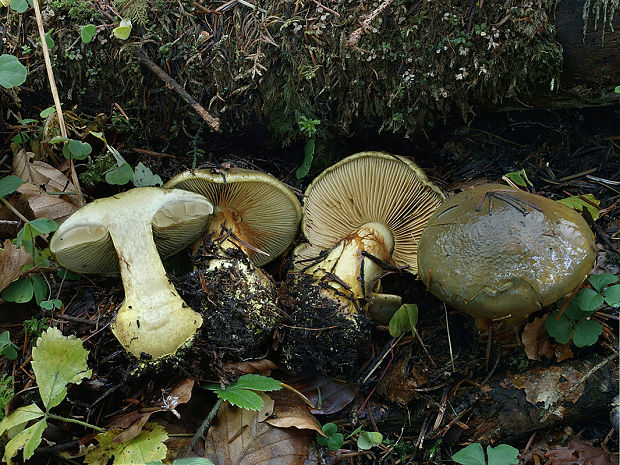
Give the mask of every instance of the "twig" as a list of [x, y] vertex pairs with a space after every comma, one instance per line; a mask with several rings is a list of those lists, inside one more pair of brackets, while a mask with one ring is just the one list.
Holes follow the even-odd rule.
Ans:
[[449, 346], [449, 348], [451, 364], [453, 372], [455, 372], [455, 366], [454, 361], [453, 352], [449, 327], [447, 308], [444, 302], [444, 308], [446, 320], [446, 327]]
[[370, 14], [366, 18], [362, 23], [360, 27], [353, 32], [346, 41], [345, 46], [348, 48], [356, 47], [364, 32], [365, 32], [369, 29], [372, 22], [389, 6], [393, 3], [393, 0], [384, 0], [379, 6], [379, 7]]
[[[40, 11], [38, 0], [33, 0], [33, 4], [36, 20], [38, 27], [45, 64], [51, 91], [53, 97], [62, 137], [67, 137], [67, 132], [60, 101], [56, 85], [46, 40], [42, 17]], [[72, 181], [76, 188], [78, 199], [79, 206], [84, 206], [84, 201], [74, 164], [74, 162], [71, 158], [70, 163], [70, 168]]]
[[204, 107], [197, 102], [193, 97], [170, 76], [151, 60], [147, 58], [145, 54], [141, 51], [137, 51], [135, 56], [161, 79], [174, 89], [196, 112], [214, 131], [219, 131], [220, 127], [220, 120], [215, 118], [206, 111]]

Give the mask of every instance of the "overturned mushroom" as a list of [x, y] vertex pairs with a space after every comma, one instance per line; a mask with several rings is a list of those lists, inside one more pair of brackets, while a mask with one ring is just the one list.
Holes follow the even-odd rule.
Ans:
[[420, 241], [418, 259], [420, 278], [429, 285], [430, 291], [448, 304], [477, 318], [500, 319], [506, 318], [517, 319], [556, 301], [579, 286], [593, 265], [596, 253], [593, 234], [583, 217], [572, 209], [550, 199], [525, 192], [519, 189], [499, 184], [483, 184], [461, 192], [443, 204], [430, 221]]
[[202, 196], [186, 191], [145, 187], [135, 189], [87, 204], [68, 218], [55, 233], [50, 243], [50, 249], [59, 265], [65, 268], [82, 273], [121, 273], [125, 294], [125, 299], [112, 325], [112, 331], [126, 350], [138, 358], [155, 359], [172, 354], [190, 341], [202, 323], [202, 318], [184, 302], [168, 279], [160, 258], [171, 255], [194, 241], [205, 227], [213, 210], [212, 204]]
[[[324, 171], [311, 183], [306, 192], [302, 229], [309, 243], [296, 248], [294, 261], [297, 272], [289, 274], [288, 290], [293, 302], [291, 310], [295, 326], [302, 329], [289, 329], [283, 351], [285, 362], [292, 370], [299, 371], [315, 366], [326, 373], [347, 376], [355, 367], [369, 337], [369, 324], [365, 312], [374, 299], [383, 306], [388, 298], [373, 295], [380, 277], [388, 272], [403, 269], [414, 274], [417, 272], [417, 244], [427, 221], [443, 199], [441, 191], [429, 181], [421, 169], [411, 161], [403, 157], [377, 152], [362, 152], [348, 157]], [[303, 328], [323, 328], [321, 333], [329, 340], [316, 343], [317, 332]], [[396, 297], [392, 299], [392, 306], [400, 301]]]
[[205, 320], [203, 329], [212, 348], [218, 352], [238, 358], [261, 356], [275, 326], [282, 316], [276, 305], [276, 290], [272, 279], [258, 267], [278, 257], [289, 246], [296, 234], [301, 216], [301, 207], [295, 195], [282, 183], [270, 175], [258, 171], [236, 168], [214, 172], [207, 170], [194, 170], [181, 173], [170, 180], [165, 186], [188, 190], [202, 194], [214, 204], [214, 214], [206, 232], [206, 240], [195, 259], [196, 271], [176, 280], [176, 287], [192, 307], [200, 310]]

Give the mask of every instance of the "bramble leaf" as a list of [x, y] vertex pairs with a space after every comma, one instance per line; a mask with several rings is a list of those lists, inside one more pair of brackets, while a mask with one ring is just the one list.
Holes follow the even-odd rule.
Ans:
[[216, 395], [223, 400], [227, 401], [231, 404], [248, 410], [259, 411], [263, 408], [264, 403], [262, 399], [259, 395], [252, 391], [244, 389], [234, 390], [220, 390], [215, 391]]
[[32, 365], [44, 406], [48, 410], [59, 404], [67, 396], [66, 386], [71, 383], [80, 384], [83, 378], [88, 378], [92, 375], [92, 371], [88, 369], [87, 360], [88, 351], [83, 348], [82, 341], [72, 335], [68, 337], [63, 336], [57, 328], [49, 328], [37, 340], [36, 346], [32, 351]]
[[282, 385], [280, 381], [274, 379], [269, 377], [256, 374], [246, 374], [239, 377], [238, 381], [227, 388], [227, 390], [244, 389], [249, 389], [259, 391], [273, 391], [282, 389]]

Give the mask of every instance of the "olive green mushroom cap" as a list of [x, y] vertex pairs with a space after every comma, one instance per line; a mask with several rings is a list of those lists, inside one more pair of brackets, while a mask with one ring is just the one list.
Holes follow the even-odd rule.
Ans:
[[483, 184], [459, 193], [443, 204], [434, 214], [420, 240], [418, 259], [420, 277], [427, 285], [430, 276], [429, 291], [453, 307], [478, 318], [506, 318], [517, 319], [556, 301], [579, 286], [593, 266], [596, 254], [593, 234], [583, 217], [575, 211], [555, 201], [508, 186], [496, 184]]
[[70, 216], [55, 233], [50, 243], [50, 250], [61, 267], [84, 273], [111, 273], [120, 271], [126, 296], [112, 324], [112, 331], [125, 349], [136, 357], [150, 360], [174, 354], [178, 348], [189, 343], [202, 323], [202, 317], [186, 304], [169, 281], [159, 255], [169, 255], [186, 246], [198, 237], [208, 222], [213, 209], [211, 203], [201, 195], [181, 190], [172, 190], [144, 186], [111, 197], [97, 200], [83, 207]]
[[219, 231], [222, 224], [250, 247], [238, 243], [256, 266], [262, 266], [282, 254], [290, 244], [296, 235], [301, 217], [301, 206], [295, 195], [285, 184], [268, 174], [253, 170], [237, 168], [226, 170], [211, 171], [207, 170], [192, 170], [181, 173], [167, 182], [163, 187], [181, 189], [201, 194], [211, 201], [215, 207], [210, 229]]
[[444, 197], [440, 189], [430, 182], [424, 172], [412, 161], [404, 157], [380, 152], [360, 152], [344, 159], [322, 172], [307, 189], [304, 204], [304, 217], [302, 221], [302, 230], [310, 245], [300, 249], [299, 257], [304, 259], [313, 251], [330, 249], [365, 225], [385, 225], [393, 237], [384, 239], [392, 246], [391, 257], [397, 266], [408, 266], [407, 271], [415, 274], [417, 270], [417, 255], [418, 243], [427, 222]]

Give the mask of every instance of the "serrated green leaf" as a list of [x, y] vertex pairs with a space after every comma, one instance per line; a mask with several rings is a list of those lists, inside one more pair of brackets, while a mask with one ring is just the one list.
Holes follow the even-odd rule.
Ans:
[[261, 397], [256, 393], [252, 391], [243, 389], [237, 390], [216, 390], [215, 392], [218, 397], [230, 403], [231, 404], [248, 410], [259, 411], [263, 408], [264, 403]]
[[0, 198], [4, 197], [14, 192], [18, 189], [20, 185], [24, 183], [22, 179], [18, 177], [13, 175], [9, 175], [0, 179]]
[[19, 303], [24, 303], [28, 302], [32, 299], [34, 290], [30, 277], [22, 277], [8, 285], [1, 293], [2, 297], [5, 301]]
[[113, 35], [120, 40], [124, 40], [128, 39], [132, 29], [132, 24], [130, 20], [123, 19], [117, 27], [113, 29]]
[[456, 462], [462, 465], [486, 465], [484, 452], [481, 445], [478, 443], [472, 443], [467, 446], [456, 453], [452, 455], [451, 459]]
[[282, 389], [281, 382], [272, 378], [256, 374], [247, 374], [241, 376], [236, 383], [232, 384], [227, 388], [231, 390], [236, 389], [249, 389], [259, 391], [273, 391]]
[[594, 345], [597, 341], [603, 329], [601, 324], [593, 320], [582, 320], [577, 323], [574, 328], [573, 338], [573, 342], [576, 347], [582, 347]]
[[575, 302], [583, 312], [591, 313], [597, 310], [604, 302], [603, 297], [597, 292], [591, 289], [585, 288], [580, 290], [574, 298]]
[[[583, 212], [584, 208], [588, 210], [593, 220], [597, 220], [599, 217], [599, 209], [590, 203], [593, 203], [599, 206], [600, 201], [595, 198], [593, 194], [588, 194], [581, 196], [573, 196], [563, 199], [557, 201], [579, 212]], [[587, 201], [583, 199], [587, 199]]]
[[44, 412], [34, 403], [30, 405], [18, 408], [0, 422], [0, 436], [6, 431], [10, 429], [40, 418], [44, 416]]
[[21, 64], [16, 56], [4, 54], [0, 56], [0, 86], [10, 89], [14, 87], [22, 84], [25, 82], [27, 75], [27, 70], [25, 66]]
[[163, 427], [155, 423], [146, 423], [140, 433], [134, 438], [128, 441], [121, 443], [113, 442], [118, 435], [118, 431], [111, 431], [97, 435], [97, 440], [99, 444], [93, 449], [88, 451], [83, 462], [88, 465], [99, 465], [109, 463], [109, 459], [114, 457], [113, 465], [143, 465], [149, 462], [154, 462], [158, 463], [165, 458], [167, 449], [163, 442], [168, 439], [168, 435]]
[[487, 454], [488, 460], [489, 465], [515, 465], [519, 463], [518, 458], [519, 450], [509, 445], [501, 444], [494, 448], [489, 445], [486, 450]]
[[12, 459], [20, 449], [24, 448], [23, 455], [24, 462], [27, 460], [33, 455], [34, 451], [41, 441], [42, 433], [48, 425], [44, 419], [23, 430], [14, 436], [6, 445], [3, 460], [9, 465], [13, 464]]
[[377, 432], [361, 431], [357, 441], [357, 445], [360, 450], [367, 450], [371, 449], [375, 445], [381, 444], [383, 437], [381, 433]]
[[589, 276], [588, 280], [595, 290], [600, 292], [604, 288], [614, 283], [618, 282], [618, 277], [610, 273], [604, 273], [602, 274], [593, 275]]
[[105, 174], [105, 179], [107, 183], [114, 185], [122, 185], [126, 184], [133, 179], [134, 174], [132, 168], [128, 163], [124, 163], [124, 164], [110, 171]]
[[572, 326], [569, 320], [563, 315], [557, 320], [558, 310], [552, 312], [547, 318], [545, 322], [545, 327], [549, 335], [554, 338], [558, 342], [564, 344], [569, 343], [572, 333]]
[[612, 286], [605, 290], [602, 294], [606, 303], [612, 307], [620, 307], [620, 284]]
[[163, 181], [159, 175], [154, 175], [151, 170], [140, 162], [134, 169], [133, 179], [133, 183], [135, 187], [143, 187], [150, 186], [163, 185]]
[[92, 375], [92, 371], [88, 369], [87, 360], [88, 351], [83, 348], [82, 341], [72, 335], [68, 337], [63, 336], [57, 328], [49, 328], [37, 340], [36, 346], [32, 351], [32, 365], [44, 406], [49, 410], [59, 404], [67, 395], [66, 386], [71, 383], [80, 384], [83, 378], [88, 378]]
[[90, 24], [83, 26], [80, 28], [81, 38], [84, 44], [90, 43], [96, 34], [96, 26], [93, 24]]
[[389, 332], [392, 337], [396, 338], [407, 332], [412, 331], [417, 323], [418, 317], [418, 307], [414, 304], [403, 304], [394, 314], [390, 320], [389, 325]]

